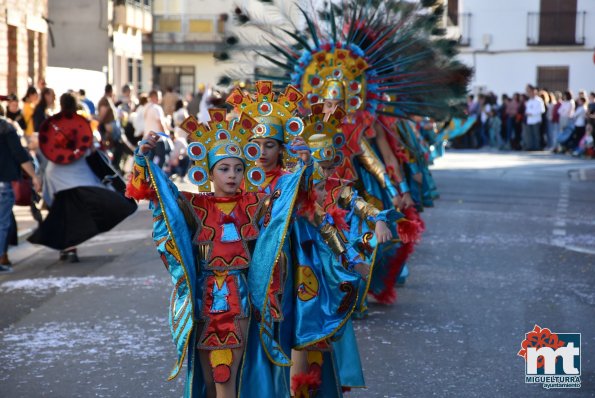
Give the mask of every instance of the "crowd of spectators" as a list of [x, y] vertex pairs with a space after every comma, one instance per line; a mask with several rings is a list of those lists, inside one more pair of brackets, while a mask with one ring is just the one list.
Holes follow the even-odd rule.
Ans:
[[477, 115], [477, 121], [469, 133], [458, 141], [458, 146], [468, 148], [478, 148], [489, 147], [504, 150], [547, 151], [591, 158], [595, 157], [593, 141], [593, 128], [595, 124], [595, 92], [580, 91], [576, 96], [569, 90], [563, 92], [557, 91], [553, 92], [538, 88], [532, 85], [527, 85], [524, 93], [515, 93], [511, 96], [504, 94], [499, 98], [493, 93], [468, 95], [467, 108], [468, 115]]

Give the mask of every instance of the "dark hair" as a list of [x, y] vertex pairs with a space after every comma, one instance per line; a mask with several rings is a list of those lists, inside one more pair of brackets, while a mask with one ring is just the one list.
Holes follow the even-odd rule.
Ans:
[[83, 89], [79, 89], [79, 94], [80, 96], [84, 96], [86, 95], [86, 91]]
[[60, 99], [60, 103], [61, 111], [65, 113], [66, 114], [72, 114], [76, 113], [77, 109], [77, 101], [75, 97], [70, 93], [65, 93], [61, 95]]
[[156, 90], [151, 90], [148, 95], [149, 98], [153, 96], [158, 96], [158, 91]]
[[122, 91], [123, 93], [126, 92], [130, 92], [131, 90], [130, 86], [127, 84], [126, 84], [122, 87]]
[[113, 88], [111, 84], [107, 84], [105, 87], [104, 93], [105, 92], [107, 94], [112, 94], [113, 92]]
[[141, 94], [139, 98], [139, 105], [143, 105], [143, 106], [147, 104], [148, 102], [148, 98], [146, 94]]
[[27, 89], [25, 96], [22, 99], [24, 103], [32, 94], [38, 94], [38, 93], [37, 89], [33, 86], [29, 86]]
[[35, 109], [36, 111], [39, 107], [45, 111], [48, 107], [49, 104], [46, 102], [46, 98], [47, 94], [55, 94], [53, 89], [46, 87], [41, 90], [40, 96], [40, 100], [36, 106]]
[[176, 101], [175, 106], [175, 111], [179, 110], [180, 109], [184, 108], [184, 101], [180, 99]]
[[573, 96], [571, 91], [568, 90], [563, 93], [563, 99], [566, 100], [572, 100]]

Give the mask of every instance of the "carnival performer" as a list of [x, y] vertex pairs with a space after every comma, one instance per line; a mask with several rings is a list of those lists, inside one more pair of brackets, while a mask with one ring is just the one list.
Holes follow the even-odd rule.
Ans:
[[[403, 215], [393, 210], [381, 211], [364, 201], [353, 187], [351, 182], [328, 177], [333, 175], [336, 166], [341, 163], [342, 155], [340, 149], [344, 143], [344, 136], [338, 129], [345, 113], [339, 107], [332, 116], [323, 114], [323, 104], [314, 104], [311, 109], [310, 119], [302, 135], [307, 141], [316, 164], [313, 180], [317, 203], [334, 219], [336, 225], [351, 246], [358, 250], [367, 263], [374, 264], [377, 246], [393, 239], [392, 233], [387, 224], [398, 222], [400, 233], [406, 236], [408, 222]], [[302, 348], [301, 352], [291, 355], [296, 362], [292, 388], [296, 397], [331, 396], [342, 396], [342, 392], [354, 388], [361, 388], [365, 386], [357, 344], [351, 320], [348, 320], [340, 336]], [[365, 299], [370, 280], [367, 274], [360, 285], [355, 313], [364, 313], [366, 303]]]
[[[367, 275], [368, 267], [359, 254], [338, 236], [338, 239], [326, 239], [314, 226], [334, 224], [335, 220], [324, 212], [321, 206], [315, 203], [308, 193], [303, 199], [291, 228], [291, 242], [294, 248], [293, 255], [284, 255], [276, 262], [268, 300], [272, 310], [273, 332], [284, 349], [309, 346], [319, 341], [340, 335], [355, 305], [357, 289], [361, 286], [359, 273]], [[251, 96], [238, 88], [233, 90], [226, 101], [238, 111], [253, 116], [259, 124], [253, 129], [254, 134], [251, 141], [260, 145], [261, 155], [257, 162], [267, 172], [267, 178], [259, 190], [275, 194], [277, 183], [290, 173], [291, 165], [295, 164], [296, 148], [291, 141], [298, 135], [314, 127], [293, 114], [304, 95], [290, 85], [278, 96], [273, 92], [272, 81], [257, 81], [255, 95]], [[336, 260], [337, 254], [345, 251], [352, 253], [346, 264]], [[297, 362], [304, 357], [302, 352], [292, 350], [292, 361]], [[289, 386], [289, 373], [286, 369], [283, 376]], [[282, 253], [289, 254], [288, 239]], [[291, 373], [298, 372], [294, 366]], [[319, 118], [325, 116], [321, 112]]]
[[[305, 106], [325, 101], [327, 112], [332, 113], [336, 106], [343, 106], [347, 114], [341, 128], [345, 136], [344, 162], [337, 170], [336, 177], [355, 181], [357, 187], [367, 201], [380, 209], [400, 208], [422, 229], [419, 216], [409, 209], [414, 205], [408, 185], [395, 159], [385, 159], [381, 150], [389, 148], [383, 136], [377, 131], [384, 131], [384, 135], [393, 134], [392, 129], [385, 131], [378, 124], [379, 115], [401, 118], [420, 116], [444, 117], [449, 114], [453, 99], [465, 92], [469, 69], [447, 57], [452, 45], [445, 40], [435, 42], [430, 34], [433, 14], [408, 10], [398, 2], [386, 2], [373, 9], [355, 1], [349, 1], [342, 4], [341, 16], [335, 16], [336, 7], [331, 3], [324, 11], [326, 17], [321, 22], [311, 14], [300, 8], [306, 28], [298, 32], [284, 29], [268, 31], [269, 25], [264, 25], [271, 44], [270, 51], [259, 53], [262, 59], [279, 68], [281, 73], [271, 73], [270, 78], [281, 84], [292, 84], [306, 94]], [[390, 242], [374, 266], [373, 281], [370, 291], [380, 302], [391, 303], [396, 299], [395, 281], [402, 271], [411, 250], [396, 242]]]
[[86, 160], [95, 150], [93, 143], [93, 133], [88, 121], [77, 113], [77, 103], [73, 94], [65, 93], [60, 98], [61, 111], [47, 119], [40, 127], [39, 136], [40, 149], [48, 162], [44, 175], [43, 192], [44, 201], [49, 207], [48, 215], [28, 239], [31, 243], [44, 245], [60, 251], [60, 260], [78, 263], [79, 259], [76, 246], [100, 233], [108, 231], [137, 210], [137, 204], [105, 186], [93, 172]]
[[[246, 113], [242, 113], [238, 120], [226, 121], [226, 110], [209, 109], [209, 125], [201, 125], [191, 116], [180, 126], [189, 133], [188, 153], [196, 165], [189, 170], [189, 179], [199, 186], [200, 193], [180, 192], [145, 156], [155, 145], [158, 135], [152, 132], [137, 152], [128, 194], [137, 199], [150, 198], [154, 219], [154, 240], [175, 286], [170, 307], [170, 326], [178, 351], [178, 361], [169, 378], [174, 378], [180, 371], [183, 360], [187, 358], [187, 379], [185, 393], [186, 397], [289, 396], [289, 387], [275, 367], [289, 367], [292, 363], [277, 340], [269, 296], [274, 266], [282, 254], [299, 192], [306, 192], [311, 168], [308, 147], [299, 152], [302, 159], [297, 170], [279, 180], [272, 195], [257, 192], [266, 175], [254, 162], [261, 157], [258, 144], [248, 142], [258, 123]], [[317, 229], [325, 239], [332, 239], [332, 226], [319, 224]], [[296, 137], [294, 145], [304, 147], [304, 141]], [[244, 179], [244, 190], [239, 189]]]

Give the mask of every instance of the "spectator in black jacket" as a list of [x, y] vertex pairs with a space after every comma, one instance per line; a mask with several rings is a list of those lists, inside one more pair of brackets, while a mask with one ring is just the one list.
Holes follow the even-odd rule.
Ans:
[[14, 194], [11, 183], [21, 179], [21, 169], [25, 171], [32, 179], [33, 187], [37, 192], [41, 192], [41, 180], [35, 173], [34, 167], [27, 152], [22, 145], [14, 127], [3, 118], [0, 118], [0, 253], [0, 272], [9, 272], [12, 270], [7, 251], [7, 244], [8, 236], [11, 225], [11, 218], [12, 208], [14, 204]]

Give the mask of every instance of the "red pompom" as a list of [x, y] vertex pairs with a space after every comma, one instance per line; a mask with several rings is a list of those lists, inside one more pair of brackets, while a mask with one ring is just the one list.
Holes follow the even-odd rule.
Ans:
[[312, 221], [316, 208], [316, 202], [317, 196], [314, 191], [299, 191], [297, 199], [297, 203], [299, 204], [299, 208], [296, 213], [300, 216], [306, 217], [308, 220]]
[[132, 173], [129, 178], [128, 182], [126, 186], [125, 196], [137, 200], [137, 201], [144, 200], [156, 200], [156, 194], [154, 190], [147, 181], [143, 181], [139, 187], [135, 187], [131, 182], [132, 177]]
[[231, 374], [231, 370], [229, 366], [227, 365], [221, 364], [216, 366], [213, 370], [213, 379], [215, 383], [226, 383], [230, 378]]
[[333, 219], [334, 223], [337, 228], [343, 231], [349, 231], [350, 228], [348, 224], [346, 223], [345, 218], [348, 212], [336, 206], [332, 206], [332, 207], [329, 211], [328, 209], [328, 213]]
[[413, 253], [414, 245], [413, 243], [404, 243], [397, 251], [396, 256], [391, 259], [388, 265], [389, 271], [383, 279], [384, 285], [384, 289], [379, 293], [370, 292], [371, 295], [379, 302], [383, 304], [391, 304], [395, 302], [397, 298], [397, 293], [395, 287], [394, 287], [396, 280], [400, 274], [409, 256]]
[[321, 372], [319, 367], [316, 368], [307, 373], [300, 373], [293, 376], [291, 381], [292, 385], [292, 390], [295, 392], [297, 397], [298, 392], [304, 389], [307, 391], [317, 390], [321, 385]]

